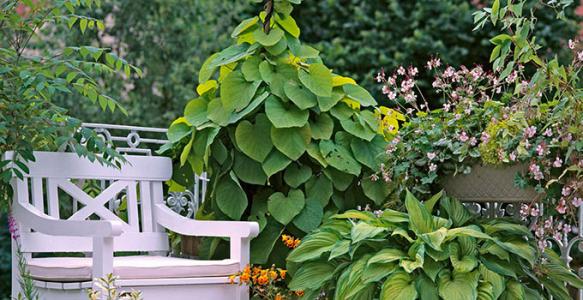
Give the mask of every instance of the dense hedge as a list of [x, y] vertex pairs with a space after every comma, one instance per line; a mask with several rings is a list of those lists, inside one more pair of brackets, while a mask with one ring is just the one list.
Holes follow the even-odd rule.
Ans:
[[[438, 54], [444, 62], [453, 65], [466, 64], [471, 65], [475, 62], [486, 62], [491, 49], [485, 30], [473, 32], [472, 12], [477, 9], [470, 0], [427, 0], [407, 1], [385, 0], [328, 0], [324, 1], [306, 1], [295, 9], [293, 16], [299, 20], [303, 40], [319, 49], [323, 58], [335, 72], [349, 75], [378, 96], [378, 90], [372, 79], [380, 66], [390, 69], [400, 64], [423, 65], [430, 55]], [[131, 80], [133, 87], [123, 86], [121, 82], [110, 83], [111, 94], [117, 94], [128, 109], [129, 117], [118, 114], [113, 118], [101, 119], [95, 112], [76, 105], [77, 100], [74, 95], [65, 100], [63, 106], [72, 108], [72, 114], [83, 120], [165, 127], [177, 116], [181, 114], [185, 103], [194, 97], [195, 82], [203, 59], [229, 44], [230, 29], [237, 25], [236, 18], [245, 18], [252, 15], [257, 6], [251, 5], [246, 0], [228, 1], [151, 0], [148, 5], [142, 5], [139, 1], [123, 0], [106, 0], [101, 15], [111, 14], [116, 25], [107, 32], [125, 42], [124, 51], [126, 59], [144, 69], [146, 76], [142, 79]], [[562, 49], [567, 39], [576, 35], [577, 29], [572, 6], [568, 11], [569, 23], [554, 21], [553, 13], [547, 9], [540, 9], [538, 28], [543, 44], [552, 49]]]

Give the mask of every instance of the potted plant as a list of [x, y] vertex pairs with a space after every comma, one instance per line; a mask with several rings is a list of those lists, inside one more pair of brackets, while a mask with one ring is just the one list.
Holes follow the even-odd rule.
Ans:
[[555, 299], [571, 299], [564, 283], [583, 288], [583, 281], [566, 267], [557, 254], [551, 250], [539, 251], [530, 231], [525, 227], [511, 221], [499, 219], [486, 221], [476, 219], [459, 201], [437, 194], [422, 203], [408, 192], [405, 201], [406, 213], [388, 209], [374, 212], [362, 211], [350, 211], [334, 216], [317, 230], [306, 237], [300, 246], [288, 255], [288, 268], [293, 278], [288, 286], [293, 290], [304, 290], [308, 299], [315, 299], [317, 295], [326, 295], [322, 299], [469, 299], [546, 299], [551, 296]]

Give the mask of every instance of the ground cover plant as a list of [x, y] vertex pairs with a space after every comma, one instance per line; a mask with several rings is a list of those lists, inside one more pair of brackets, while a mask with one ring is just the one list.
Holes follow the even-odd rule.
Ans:
[[320, 295], [321, 299], [445, 299], [449, 300], [466, 299], [547, 299], [552, 295], [555, 299], [571, 299], [564, 283], [581, 288], [583, 281], [567, 268], [558, 255], [549, 249], [539, 251], [529, 229], [510, 220], [478, 220], [458, 201], [437, 194], [422, 203], [411, 194], [407, 193], [404, 212], [387, 209], [373, 212], [353, 210], [334, 216], [317, 230], [307, 236], [299, 247], [288, 256], [288, 268], [293, 277], [288, 287], [293, 290], [304, 290], [307, 299], [315, 299]]

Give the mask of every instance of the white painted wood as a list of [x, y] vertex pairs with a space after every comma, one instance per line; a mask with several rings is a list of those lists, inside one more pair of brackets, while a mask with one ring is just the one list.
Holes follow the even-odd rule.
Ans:
[[53, 178], [48, 178], [47, 181], [47, 202], [48, 208], [47, 206], [49, 216], [59, 219], [60, 217], [59, 206], [58, 187], [58, 183], [57, 185], [58, 180]]
[[33, 177], [35, 178], [31, 178], [32, 201], [32, 203], [38, 210], [39, 211], [44, 213], [44, 206], [43, 185], [43, 178], [37, 177]]
[[[160, 157], [126, 156], [128, 163], [119, 170], [90, 162], [71, 153], [36, 152], [36, 161], [29, 163], [30, 172], [24, 180], [14, 180], [16, 190], [13, 208], [14, 216], [23, 228], [32, 228], [21, 232], [21, 248], [29, 258], [31, 253], [54, 252], [86, 252], [92, 255], [93, 277], [101, 277], [113, 271], [113, 255], [117, 251], [160, 253], [170, 250], [166, 229], [185, 235], [228, 237], [231, 243], [231, 258], [237, 260], [242, 269], [249, 263], [250, 240], [259, 234], [259, 226], [252, 222], [198, 221], [183, 217], [168, 208], [164, 202], [163, 183], [171, 178], [172, 166], [170, 159]], [[167, 300], [189, 299], [248, 300], [247, 287], [229, 284], [228, 277], [208, 277], [199, 278], [175, 278], [139, 280], [119, 280], [122, 289], [138, 289], [143, 292], [146, 300], [162, 299]], [[91, 287], [94, 282], [78, 282], [68, 283], [35, 281], [43, 300], [86, 300], [84, 289]], [[69, 194], [74, 202], [84, 205], [67, 220], [61, 220], [59, 210], [59, 190]], [[71, 181], [77, 179], [100, 180], [103, 184], [103, 191], [95, 197], [91, 197]], [[127, 202], [127, 223], [117, 216], [110, 204], [125, 190]], [[98, 216], [101, 220], [87, 220], [92, 215]], [[44, 200], [45, 193], [47, 205], [45, 214]], [[13, 273], [13, 281], [17, 279], [17, 273]], [[31, 194], [28, 186], [29, 179]]]
[[153, 221], [151, 194], [151, 183], [147, 181], [140, 181], [140, 198], [141, 218], [142, 232], [152, 232], [154, 228], [153, 227]]

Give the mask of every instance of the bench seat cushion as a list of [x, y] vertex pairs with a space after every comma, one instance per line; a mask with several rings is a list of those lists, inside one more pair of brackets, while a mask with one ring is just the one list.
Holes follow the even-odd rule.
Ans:
[[[125, 257], [114, 257], [114, 275], [118, 276], [122, 279], [144, 279], [210, 277], [228, 276], [239, 272], [239, 265], [236, 261], [228, 259], [224, 260], [212, 261], [195, 260], [160, 256], [123, 256]], [[28, 267], [32, 278], [38, 280], [56, 282], [69, 282], [90, 281], [92, 278], [92, 258], [78, 257], [53, 257], [49, 258], [33, 258], [29, 260]]]

